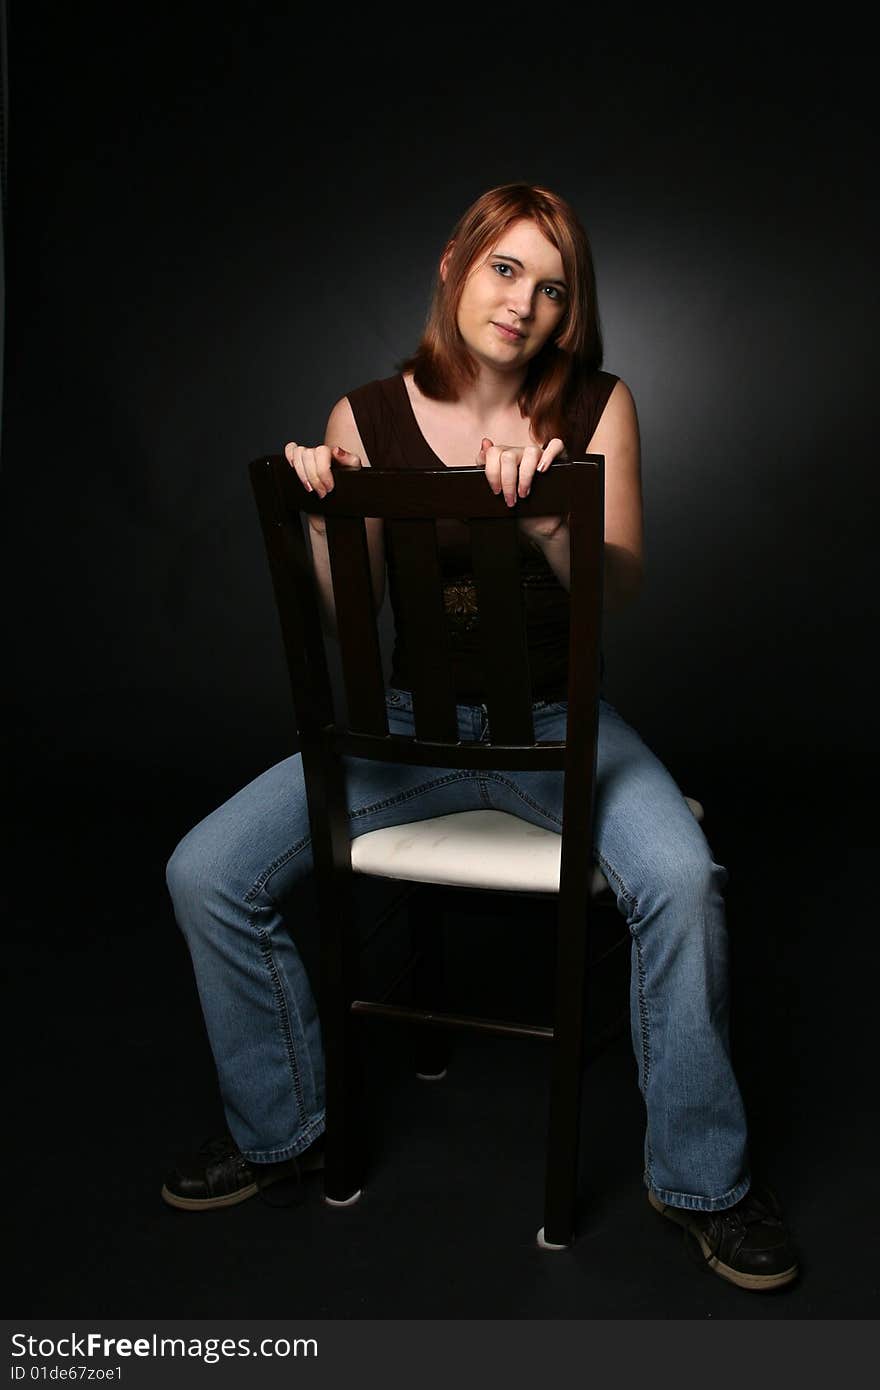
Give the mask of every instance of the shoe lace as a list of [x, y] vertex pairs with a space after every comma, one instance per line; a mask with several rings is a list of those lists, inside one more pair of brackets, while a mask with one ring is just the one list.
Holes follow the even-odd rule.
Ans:
[[244, 1167], [249, 1167], [256, 1177], [259, 1197], [263, 1204], [277, 1209], [298, 1207], [305, 1201], [305, 1192], [301, 1165], [295, 1160], [291, 1160], [292, 1166], [291, 1171], [264, 1184], [259, 1179], [259, 1165], [250, 1165], [229, 1134], [206, 1139], [199, 1147], [199, 1156], [206, 1162], [220, 1162], [228, 1158], [234, 1158]]
[[198, 1151], [199, 1157], [206, 1160], [219, 1161], [227, 1157], [237, 1156], [243, 1157], [229, 1134], [208, 1139], [201, 1144]]
[[736, 1229], [744, 1229], [757, 1224], [772, 1224], [778, 1226], [783, 1224], [778, 1211], [778, 1207], [772, 1193], [767, 1190], [764, 1194], [752, 1189], [733, 1207], [715, 1215]]
[[719, 1234], [708, 1250], [704, 1250], [695, 1232], [686, 1228], [683, 1233], [685, 1246], [689, 1256], [698, 1264], [704, 1267], [714, 1258], [721, 1243], [724, 1227], [733, 1234], [746, 1234], [750, 1226], [762, 1224], [782, 1227], [783, 1223], [773, 1194], [767, 1188], [765, 1196], [751, 1188], [748, 1193], [731, 1208], [712, 1213], [713, 1219], [719, 1228]]

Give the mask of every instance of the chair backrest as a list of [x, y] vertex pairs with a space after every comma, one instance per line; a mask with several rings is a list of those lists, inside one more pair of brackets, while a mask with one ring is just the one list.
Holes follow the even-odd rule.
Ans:
[[[521, 770], [558, 769], [565, 773], [561, 891], [572, 874], [589, 891], [590, 857], [588, 853], [595, 769], [601, 629], [604, 509], [604, 458], [594, 454], [574, 463], [554, 464], [512, 509], [489, 489], [481, 467], [430, 471], [335, 470], [335, 489], [323, 500], [305, 490], [282, 455], [258, 458], [250, 466], [279, 612], [304, 763], [316, 859], [344, 868], [349, 843], [341, 763], [343, 755], [428, 766]], [[531, 710], [532, 695], [521, 587], [517, 517], [569, 515], [570, 548], [568, 722], [565, 743], [535, 743]], [[454, 519], [468, 525], [478, 604], [489, 733], [487, 742], [459, 741], [436, 527], [438, 519]], [[394, 553], [398, 592], [413, 650], [414, 737], [389, 735], [381, 648], [371, 580], [365, 523], [367, 517], [382, 518]], [[306, 512], [325, 516], [347, 713], [343, 718], [334, 701], [319, 603], [304, 526]]]

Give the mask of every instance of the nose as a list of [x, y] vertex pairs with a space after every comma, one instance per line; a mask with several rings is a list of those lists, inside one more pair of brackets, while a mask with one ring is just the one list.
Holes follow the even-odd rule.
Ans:
[[511, 287], [508, 302], [511, 309], [516, 313], [519, 318], [524, 319], [531, 317], [533, 312], [534, 292], [531, 286], [521, 283]]

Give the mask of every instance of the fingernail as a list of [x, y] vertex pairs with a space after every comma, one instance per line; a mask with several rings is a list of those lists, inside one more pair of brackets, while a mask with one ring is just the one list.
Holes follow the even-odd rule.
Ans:
[[313, 489], [310, 483], [306, 482], [304, 485], [307, 491], [307, 492], [312, 493]]

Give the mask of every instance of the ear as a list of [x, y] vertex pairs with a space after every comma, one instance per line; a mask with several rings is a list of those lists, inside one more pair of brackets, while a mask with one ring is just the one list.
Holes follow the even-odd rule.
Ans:
[[439, 272], [441, 280], [445, 283], [447, 277], [449, 261], [454, 249], [455, 241], [451, 241], [447, 244], [440, 261]]

